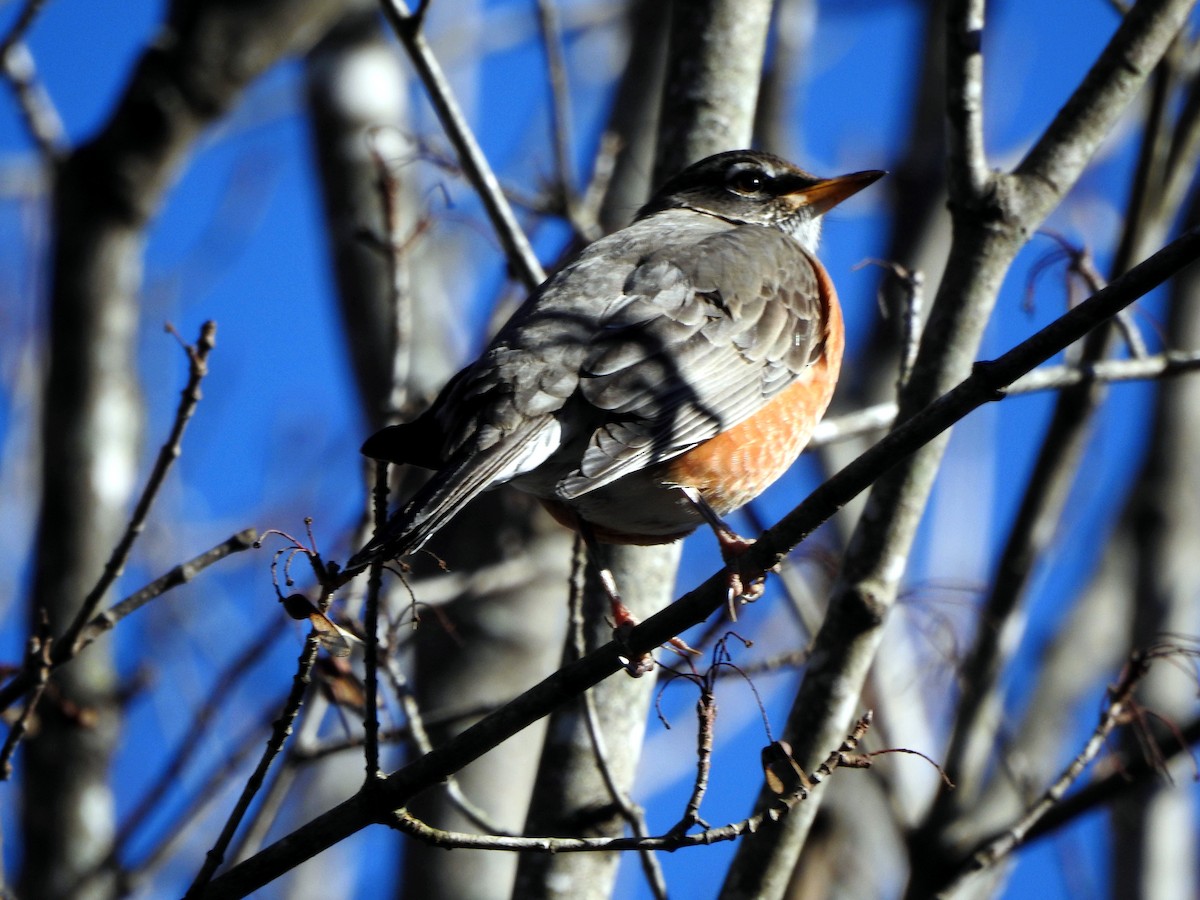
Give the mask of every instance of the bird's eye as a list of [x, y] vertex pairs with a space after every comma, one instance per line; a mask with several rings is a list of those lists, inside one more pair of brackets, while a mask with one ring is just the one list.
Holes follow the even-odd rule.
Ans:
[[742, 194], [754, 194], [763, 191], [770, 182], [769, 176], [760, 169], [754, 168], [738, 169], [727, 177], [727, 185], [733, 190]]

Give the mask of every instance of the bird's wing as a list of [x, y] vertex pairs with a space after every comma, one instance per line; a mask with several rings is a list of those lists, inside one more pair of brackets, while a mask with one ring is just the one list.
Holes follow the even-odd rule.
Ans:
[[471, 500], [489, 487], [536, 467], [560, 446], [561, 428], [553, 416], [528, 419], [504, 440], [482, 450], [469, 446], [463, 448], [442, 465], [429, 480], [348, 563], [347, 568], [357, 568], [377, 558], [400, 558], [418, 549]]
[[653, 463], [671, 458], [751, 417], [819, 357], [827, 334], [828, 306], [815, 261], [793, 240], [773, 227], [741, 226], [710, 235], [683, 251], [673, 247], [647, 257], [626, 278], [623, 300], [604, 321], [583, 363], [579, 391], [574, 400], [592, 408], [582, 415], [599, 423], [590, 438], [578, 469], [559, 482], [557, 493], [568, 500]]
[[[373, 458], [433, 468], [436, 473], [347, 565], [360, 566], [376, 558], [398, 558], [419, 548], [470, 500], [488, 488], [533, 470], [563, 446], [563, 426], [557, 414], [578, 387], [580, 365], [597, 323], [586, 303], [581, 310], [573, 298], [616, 295], [620, 283], [602, 262], [604, 247], [600, 242], [529, 297], [480, 357], [448, 382], [432, 405], [413, 422], [384, 428], [366, 441], [361, 450]], [[572, 284], [570, 292], [561, 289], [566, 280]]]
[[433, 402], [425, 411], [412, 421], [390, 425], [379, 430], [369, 437], [360, 448], [360, 452], [367, 457], [400, 465], [412, 465], [435, 470], [445, 464], [447, 437], [441, 411], [449, 398], [454, 395], [462, 381], [470, 375], [470, 367], [456, 373], [442, 388]]
[[[399, 556], [417, 549], [470, 499], [492, 485], [528, 473], [549, 460], [559, 497], [570, 499], [652, 463], [668, 459], [752, 416], [819, 356], [827, 328], [827, 310], [814, 262], [790, 237], [771, 227], [733, 226], [709, 216], [672, 232], [662, 216], [652, 216], [595, 244], [532, 295], [475, 362], [457, 375], [422, 418], [371, 438], [363, 449], [379, 458], [437, 466], [437, 473], [351, 562], [364, 563], [380, 555]], [[435, 453], [423, 443], [441, 443]]]

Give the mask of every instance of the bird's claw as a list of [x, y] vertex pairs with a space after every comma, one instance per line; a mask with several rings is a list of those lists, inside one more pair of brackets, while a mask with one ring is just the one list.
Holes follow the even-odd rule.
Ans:
[[727, 607], [731, 621], [737, 621], [736, 605], [755, 602], [764, 594], [767, 571], [778, 571], [778, 565], [766, 571], [761, 570], [747, 572], [743, 570], [742, 561], [745, 555], [757, 541], [743, 537], [727, 528], [723, 528], [717, 532], [720, 549], [727, 568]]
[[613, 629], [614, 638], [623, 651], [619, 657], [623, 664], [627, 673], [632, 677], [639, 678], [652, 670], [655, 664], [653, 656], [649, 653], [636, 654], [629, 650], [629, 640], [638, 620], [618, 598], [614, 597], [612, 601]]

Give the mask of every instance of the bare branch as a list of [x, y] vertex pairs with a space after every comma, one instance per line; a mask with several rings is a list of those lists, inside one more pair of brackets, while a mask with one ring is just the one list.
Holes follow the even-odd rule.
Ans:
[[[624, 642], [611, 641], [574, 663], [567, 665], [510, 703], [420, 759], [389, 775], [370, 796], [362, 791], [213, 881], [203, 896], [211, 898], [244, 896], [315, 854], [372, 823], [389, 822], [390, 811], [403, 807], [414, 794], [440, 781], [601, 680], [624, 668], [623, 656], [649, 652], [727, 604], [728, 576], [723, 569], [674, 603], [635, 627]], [[973, 410], [1004, 395], [1005, 387], [1079, 338], [1098, 323], [1128, 305], [1200, 257], [1200, 231], [1190, 231], [1079, 306], [995, 360], [978, 364], [969, 378], [902, 425], [820, 487], [752, 546], [744, 558], [745, 565], [766, 571], [845, 504], [895, 464], [942, 433]]]
[[276, 719], [272, 733], [260, 760], [228, 818], [216, 842], [206, 855], [206, 859], [185, 896], [189, 898], [200, 896], [223, 861], [226, 851], [251, 803], [265, 781], [268, 770], [279, 754], [292, 730], [292, 726], [302, 706], [310, 684], [310, 674], [321, 645], [315, 630], [307, 637], [299, 659], [291, 690], [280, 716]]
[[[636, 838], [644, 838], [649, 834], [643, 810], [638, 806], [617, 781], [607, 748], [597, 708], [597, 702], [594, 692], [588, 690], [583, 696], [587, 730], [596, 758], [597, 766], [613, 803], [617, 807]], [[639, 855], [652, 895], [658, 900], [666, 900], [667, 890], [661, 867], [653, 853], [648, 850], [641, 850]]]
[[423, 6], [412, 14], [404, 0], [381, 0], [384, 14], [409, 54], [450, 141], [454, 146], [467, 177], [479, 195], [505, 251], [511, 272], [530, 291], [544, 280], [545, 274], [532, 249], [454, 97], [452, 90], [422, 30]]
[[[1086, 382], [1110, 384], [1178, 377], [1200, 370], [1200, 351], [1168, 351], [1143, 358], [1106, 360], [1089, 365], [1059, 365], [1040, 368], [1018, 379], [1004, 394], [1009, 398], [1038, 392], [1059, 390]], [[861, 410], [829, 418], [819, 423], [808, 445], [810, 449], [888, 429], [895, 420], [897, 408], [895, 403], [888, 402], [874, 405]]]
[[[362, 713], [364, 734], [365, 779], [368, 784], [380, 775], [379, 735], [380, 725], [378, 712], [379, 704], [379, 610], [384, 560], [377, 559], [371, 564], [367, 592], [364, 627], [366, 633], [364, 663], [365, 697]], [[389, 464], [382, 461], [376, 463], [376, 476], [372, 496], [375, 533], [379, 533], [388, 519]]]
[[985, 0], [952, 0], [947, 7], [947, 51], [948, 55], [947, 90], [947, 107], [949, 166], [951, 196], [957, 203], [977, 202], [991, 180], [984, 143], [983, 100], [983, 57], [982, 52]]
[[550, 105], [552, 138], [558, 182], [569, 218], [574, 218], [572, 210], [578, 203], [574, 186], [571, 118], [570, 113], [570, 96], [567, 78], [567, 68], [562, 38], [562, 30], [556, 0], [537, 0], [537, 11], [543, 46], [546, 57], [551, 99]]
[[255, 663], [261, 660], [265, 648], [279, 633], [287, 620], [275, 615], [264, 628], [247, 642], [243, 650], [226, 665], [207, 692], [204, 704], [190, 717], [188, 730], [176, 744], [176, 750], [157, 778], [121, 823], [113, 842], [113, 848], [109, 858], [114, 862], [132, 836], [161, 803], [171, 787], [179, 784], [186, 767], [202, 746], [202, 741], [223, 704], [227, 703], [234, 688], [254, 670]]
[[54, 164], [61, 156], [65, 146], [65, 131], [60, 117], [44, 87], [38, 79], [34, 59], [24, 39], [47, 0], [27, 0], [7, 34], [0, 41], [0, 71], [12, 88], [27, 127], [45, 162]]
[[1152, 661], [1163, 654], [1153, 652], [1135, 653], [1131, 658], [1118, 684], [1111, 689], [1108, 703], [1096, 727], [1079, 753], [1020, 819], [1002, 834], [985, 843], [972, 854], [966, 867], [939, 896], [952, 896], [963, 887], [976, 873], [995, 865], [1019, 846], [1039, 820], [1058, 803], [1102, 749], [1110, 733], [1123, 721], [1132, 702], [1134, 690], [1145, 676]]
[[38, 78], [34, 58], [25, 43], [18, 41], [5, 48], [0, 54], [0, 72], [12, 87], [27, 127], [44, 161], [54, 163], [63, 156], [65, 141], [65, 129], [54, 104], [44, 86]]
[[157, 836], [153, 845], [134, 865], [118, 870], [118, 883], [125, 895], [134, 893], [140, 881], [145, 879], [170, 856], [172, 850], [185, 841], [188, 835], [188, 826], [198, 823], [203, 815], [223, 794], [223, 789], [228, 789], [230, 772], [236, 771], [260, 743], [262, 730], [268, 723], [260, 719], [254, 721], [231, 741], [232, 747], [224, 756], [207, 761], [207, 770], [196, 779], [196, 786], [184, 803], [182, 811], [175, 815], [176, 826]]
[[1096, 63], [1041, 137], [1014, 172], [1015, 180], [1028, 218], [1040, 220], [1074, 183], [1116, 120], [1121, 115], [1182, 27], [1194, 5], [1194, 0], [1147, 0], [1132, 6]]
[[[427, 754], [434, 748], [425, 723], [425, 718], [406, 678], [400, 668], [394, 653], [386, 657], [386, 671], [406, 720], [405, 736], [409, 738], [418, 753]], [[450, 800], [460, 812], [477, 827], [495, 834], [506, 834], [505, 830], [495, 825], [488, 813], [467, 797], [457, 779], [450, 775], [445, 781], [445, 787]]]
[[[151, 507], [173, 463], [182, 453], [182, 439], [187, 426], [201, 398], [200, 384], [208, 372], [208, 357], [215, 345], [216, 323], [208, 320], [202, 327], [195, 346], [183, 345], [189, 361], [189, 378], [181, 393], [181, 397], [168, 438], [160, 450], [155, 463], [124, 532], [105, 567], [103, 574], [84, 600], [74, 620], [59, 640], [66, 648], [61, 652], [75, 655], [79, 648], [76, 644], [111, 586], [122, 573], [134, 543], [142, 532]], [[173, 327], [168, 325], [167, 330], [175, 334]]]
[[[189, 582], [202, 570], [233, 553], [240, 552], [256, 546], [257, 529], [248, 528], [232, 536], [225, 541], [187, 562], [177, 566], [164, 575], [135, 592], [92, 620], [82, 631], [72, 647], [62, 643], [56, 644], [51, 657], [51, 667], [61, 666], [72, 659], [101, 635], [113, 629], [122, 619], [172, 588]], [[22, 671], [0, 689], [0, 709], [6, 709], [31, 686], [29, 673]]]
[[28, 729], [29, 720], [37, 706], [46, 688], [51, 668], [51, 651], [53, 644], [47, 619], [44, 614], [40, 617], [36, 633], [30, 636], [27, 643], [26, 658], [22, 673], [30, 683], [26, 704], [11, 726], [3, 746], [0, 750], [0, 780], [7, 781], [12, 775], [12, 757]]
[[[1066, 825], [1095, 810], [1124, 794], [1129, 793], [1148, 783], [1163, 778], [1162, 769], [1143, 755], [1133, 756], [1125, 754], [1113, 762], [1109, 772], [1066, 797], [1045, 812], [1024, 834], [1024, 843], [1057, 833]], [[1200, 740], [1200, 718], [1179, 728], [1180, 741], [1166, 753], [1167, 761], [1188, 753]]]
[[868, 712], [861, 717], [839, 747], [828, 755], [820, 766], [789, 793], [780, 796], [771, 809], [735, 823], [690, 834], [673, 831], [657, 837], [577, 838], [513, 837], [487, 835], [474, 835], [442, 831], [424, 824], [402, 809], [394, 813], [387, 824], [419, 839], [443, 847], [467, 847], [479, 849], [550, 852], [609, 852], [619, 850], [646, 851], [666, 850], [670, 851], [733, 840], [782, 820], [796, 806], [809, 798], [811, 789], [824, 782], [837, 768], [848, 766], [858, 768], [864, 767], [854, 754], [870, 726], [872, 715]]

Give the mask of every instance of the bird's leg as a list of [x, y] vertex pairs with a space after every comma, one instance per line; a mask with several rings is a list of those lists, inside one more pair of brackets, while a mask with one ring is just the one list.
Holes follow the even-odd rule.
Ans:
[[742, 570], [741, 561], [746, 552], [754, 545], [755, 540], [743, 537], [732, 530], [708, 503], [697, 488], [690, 486], [678, 486], [683, 494], [710, 526], [716, 536], [722, 557], [728, 571], [728, 585], [727, 606], [731, 620], [737, 621], [735, 600], [745, 603], [753, 602], [761, 597], [765, 588], [765, 571], [747, 572]]
[[[598, 541], [592, 527], [582, 519], [577, 517], [578, 530], [585, 544], [587, 555], [610, 602], [614, 629], [614, 638], [623, 647], [627, 646], [628, 638], [633, 629], [639, 623], [637, 619], [621, 600], [612, 571], [604, 564]], [[640, 677], [653, 669], [654, 663], [652, 655], [648, 653], [637, 655], [630, 652], [623, 657], [628, 674], [634, 677]]]
[[588, 557], [611, 604], [614, 629], [619, 635], [627, 635], [637, 623], [637, 619], [622, 602], [612, 571], [604, 564], [598, 540], [591, 525], [577, 517], [577, 528], [584, 542]]
[[[589, 559], [610, 601], [614, 628], [614, 639], [623, 646], [627, 647], [628, 637], [639, 620], [624, 604], [620, 597], [614, 577], [610, 569], [604, 565], [597, 538], [591, 526], [577, 517], [577, 527], [586, 547]], [[648, 653], [637, 655], [631, 651], [625, 656], [627, 672], [634, 677], [640, 677], [653, 669], [655, 659]], [[678, 636], [669, 641], [670, 648], [682, 655], [700, 654]]]

